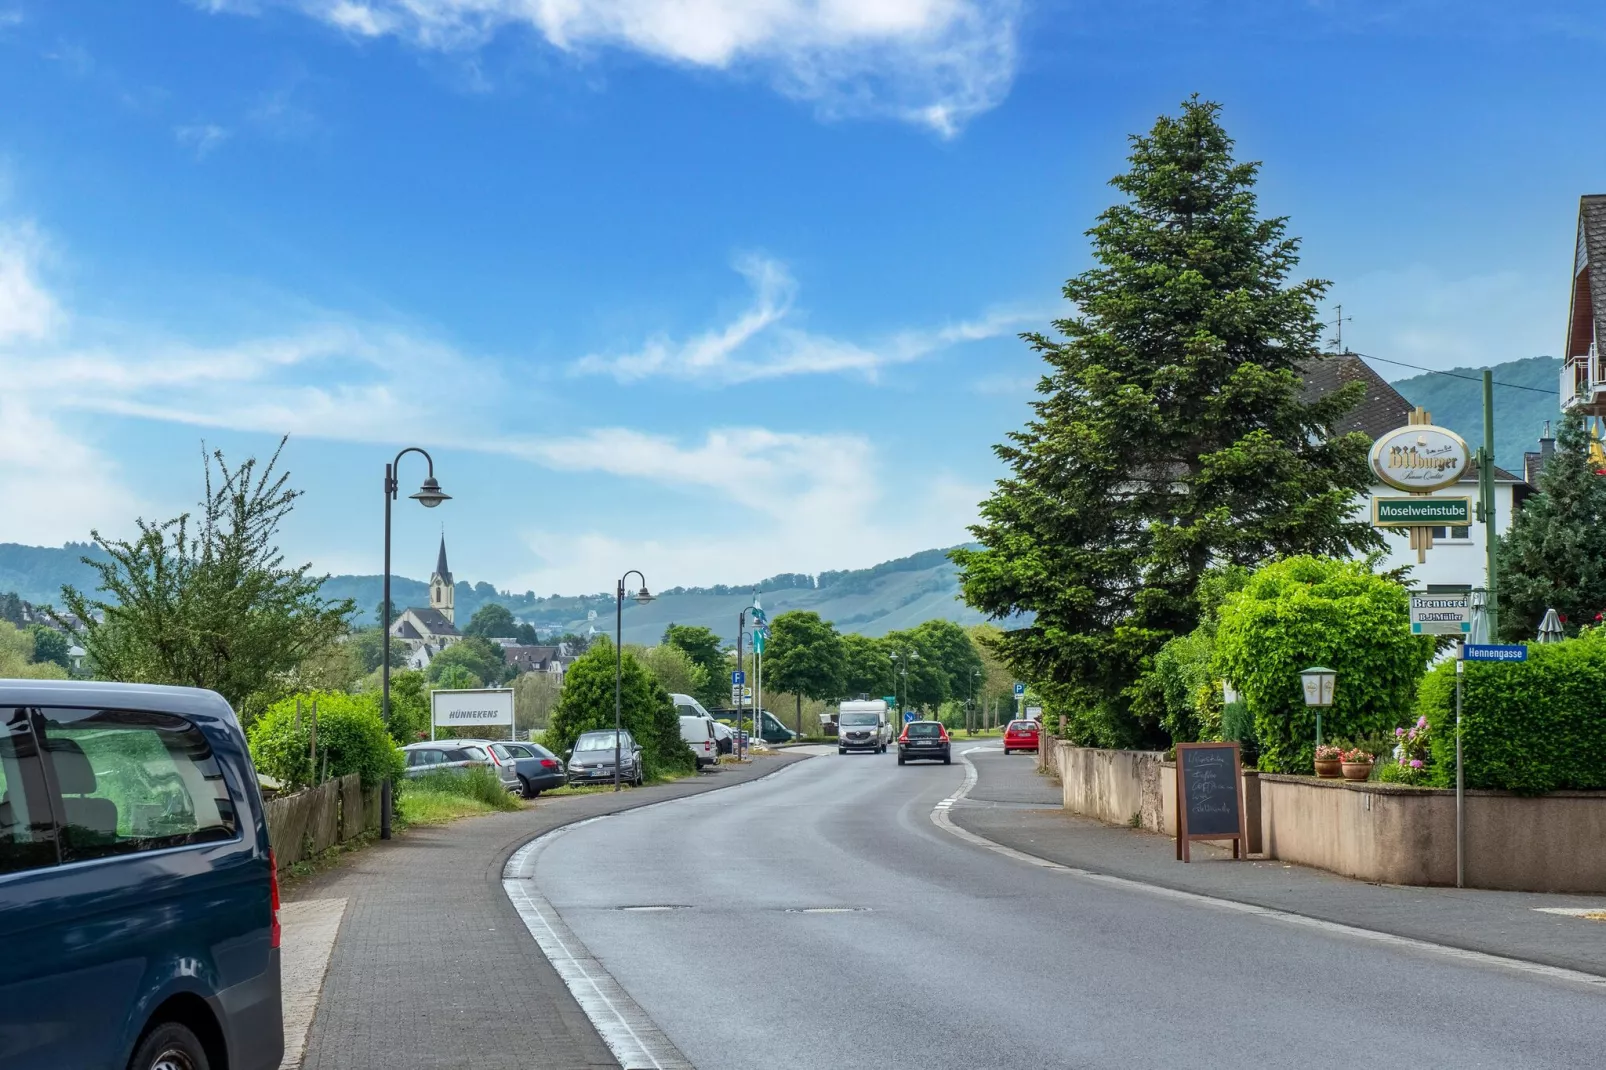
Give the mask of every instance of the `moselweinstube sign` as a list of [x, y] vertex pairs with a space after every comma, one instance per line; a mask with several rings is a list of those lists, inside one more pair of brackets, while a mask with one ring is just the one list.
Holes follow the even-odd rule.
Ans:
[[1470, 452], [1465, 441], [1449, 429], [1431, 424], [1402, 426], [1379, 437], [1372, 448], [1370, 458], [1372, 470], [1383, 483], [1404, 491], [1425, 493], [1455, 485], [1467, 474]]

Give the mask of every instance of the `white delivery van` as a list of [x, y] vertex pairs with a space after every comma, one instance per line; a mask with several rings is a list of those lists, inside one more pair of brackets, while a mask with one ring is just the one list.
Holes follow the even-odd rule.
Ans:
[[839, 706], [837, 715], [839, 754], [846, 754], [850, 750], [868, 750], [874, 753], [885, 753], [892, 739], [888, 707], [885, 700], [843, 701]]
[[698, 768], [717, 764], [721, 752], [717, 731], [717, 723], [695, 698], [681, 694], [671, 694], [679, 719], [681, 736], [695, 755]]

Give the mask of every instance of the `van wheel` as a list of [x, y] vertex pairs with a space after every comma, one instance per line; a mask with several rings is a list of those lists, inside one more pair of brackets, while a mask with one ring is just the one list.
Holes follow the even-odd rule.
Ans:
[[156, 1026], [147, 1034], [130, 1061], [128, 1070], [209, 1070], [209, 1063], [203, 1047], [193, 1033], [184, 1026], [171, 1021]]

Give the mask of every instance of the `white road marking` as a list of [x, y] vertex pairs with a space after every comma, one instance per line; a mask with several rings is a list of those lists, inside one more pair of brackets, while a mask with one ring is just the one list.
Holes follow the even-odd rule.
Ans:
[[1592, 915], [1606, 915], [1606, 906], [1595, 906], [1593, 907], [1572, 908], [1560, 907], [1538, 907], [1533, 909], [1539, 912], [1570, 917], [1588, 917]]
[[[1156, 885], [1050, 861], [992, 841], [953, 824], [949, 811], [975, 787], [978, 772], [968, 756], [980, 747], [961, 754], [967, 768], [964, 783], [952, 794], [935, 805], [931, 815], [934, 824], [970, 844], [1038, 868], [1055, 871], [1101, 885], [1224, 911], [1243, 914], [1336, 935], [1383, 944], [1391, 947], [1448, 958], [1469, 966], [1501, 969], [1606, 990], [1606, 977], [1489, 953], [1468, 950], [1311, 917], [1287, 911]], [[1556, 913], [1570, 912], [1570, 908], [1549, 908]]]
[[304, 1057], [307, 1037], [315, 1014], [328, 965], [347, 904], [346, 898], [328, 898], [285, 903], [279, 911], [281, 927], [281, 979], [284, 1037], [284, 1054], [280, 1070], [298, 1070]]

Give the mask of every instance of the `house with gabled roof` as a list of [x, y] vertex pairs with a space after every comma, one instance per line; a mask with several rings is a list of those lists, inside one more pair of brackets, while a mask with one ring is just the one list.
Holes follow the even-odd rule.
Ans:
[[462, 638], [462, 633], [455, 627], [453, 578], [448, 565], [443, 535], [441, 539], [436, 568], [430, 579], [430, 607], [409, 607], [390, 625], [389, 634], [407, 644], [410, 652], [407, 664], [409, 668], [421, 669], [426, 667], [435, 655]]
[[1606, 417], [1606, 370], [1602, 364], [1602, 348], [1606, 346], [1606, 194], [1583, 196], [1580, 201], [1570, 307], [1560, 384], [1561, 407], [1565, 411], [1577, 411], [1589, 417]]

